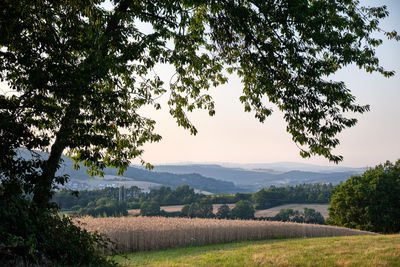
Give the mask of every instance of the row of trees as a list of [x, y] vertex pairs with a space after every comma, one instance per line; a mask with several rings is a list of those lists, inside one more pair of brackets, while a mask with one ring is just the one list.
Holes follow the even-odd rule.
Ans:
[[304, 211], [295, 210], [287, 208], [288, 209], [281, 209], [278, 214], [271, 218], [269, 219], [272, 220], [287, 222], [307, 223], [314, 224], [325, 224], [325, 220], [321, 213], [317, 211], [313, 210], [315, 209], [304, 208]]
[[333, 190], [334, 186], [330, 183], [328, 184], [317, 183], [313, 184], [302, 184], [294, 186], [289, 186], [281, 187], [271, 186], [267, 188], [262, 189], [252, 195], [252, 199], [257, 209], [267, 209], [276, 206], [289, 203], [328, 203], [332, 195]]
[[126, 202], [121, 202], [117, 200], [119, 199], [113, 198], [106, 198], [104, 197], [97, 200], [98, 201], [93, 201], [89, 202], [87, 206], [83, 207], [77, 206], [72, 207], [71, 210], [75, 214], [81, 216], [85, 215], [89, 215], [95, 217], [111, 217], [109, 216], [115, 217], [126, 216], [128, 215], [127, 206]]
[[60, 206], [62, 210], [76, 210], [80, 208], [84, 208], [89, 206], [93, 206], [93, 204], [104, 198], [109, 199], [122, 200], [128, 205], [135, 205], [130, 203], [136, 203], [143, 193], [140, 188], [136, 186], [125, 188], [126, 187], [118, 188], [112, 188], [112, 187], [96, 190], [85, 190], [77, 192], [66, 189], [57, 191], [53, 196], [52, 200]]
[[240, 201], [235, 204], [234, 208], [230, 209], [228, 205], [224, 204], [220, 206], [216, 214], [213, 213], [213, 207], [212, 203], [209, 198], [202, 198], [200, 200], [183, 206], [180, 212], [166, 212], [160, 209], [160, 205], [156, 202], [152, 200], [143, 202], [140, 208], [140, 214], [144, 216], [171, 216], [178, 217], [201, 218], [207, 218], [230, 219], [253, 219], [255, 211], [253, 204], [249, 201], [245, 200]]

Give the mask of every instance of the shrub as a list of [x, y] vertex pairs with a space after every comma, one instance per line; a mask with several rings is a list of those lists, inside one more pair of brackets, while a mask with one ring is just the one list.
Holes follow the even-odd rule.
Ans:
[[65, 265], [101, 265], [106, 266], [114, 264], [107, 261], [105, 257], [99, 254], [98, 249], [107, 246], [108, 242], [96, 233], [90, 233], [73, 224], [70, 218], [63, 216], [59, 216], [55, 205], [49, 205], [47, 210], [38, 209], [36, 205], [21, 194], [13, 194], [9, 192], [0, 183], [0, 250], [6, 253], [0, 253], [0, 263], [7, 265], [33, 265], [31, 264], [56, 266]]

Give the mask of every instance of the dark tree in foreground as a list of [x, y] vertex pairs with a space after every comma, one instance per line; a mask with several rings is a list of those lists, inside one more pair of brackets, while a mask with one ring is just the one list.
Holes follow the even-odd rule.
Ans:
[[[226, 82], [225, 71], [237, 73], [243, 84], [243, 94], [240, 99], [243, 103], [245, 111], [254, 111], [256, 118], [262, 122], [273, 112], [268, 103], [273, 104], [284, 113], [288, 131], [304, 157], [318, 154], [338, 163], [343, 157], [330, 153], [339, 143], [336, 135], [345, 128], [355, 125], [356, 119], [343, 116], [348, 112], [363, 113], [370, 107], [356, 104], [355, 98], [343, 82], [331, 81], [327, 77], [348, 64], [354, 64], [369, 72], [378, 72], [388, 77], [395, 73], [383, 69], [375, 55], [375, 48], [383, 41], [370, 36], [380, 30], [379, 21], [389, 15], [385, 7], [363, 7], [356, 1], [257, 0], [247, 1], [226, 0], [220, 1], [145, 1], [115, 0], [105, 6], [104, 1], [4, 0], [0, 5], [0, 79], [8, 84], [12, 91], [0, 94], [0, 140], [1, 148], [0, 177], [24, 184], [24, 193], [33, 193], [33, 200], [38, 206], [45, 207], [50, 199], [53, 186], [65, 182], [65, 177], [54, 178], [64, 151], [77, 162], [83, 162], [91, 174], [100, 174], [105, 166], [117, 167], [121, 174], [132, 160], [142, 154], [141, 146], [146, 142], [156, 142], [162, 138], [153, 131], [155, 122], [139, 113], [140, 107], [147, 105], [161, 106], [155, 100], [159, 95], [169, 92], [169, 111], [179, 124], [195, 135], [196, 131], [186, 114], [197, 108], [208, 110], [210, 116], [215, 113], [213, 100], [206, 92], [208, 88]], [[50, 151], [48, 158], [26, 163], [16, 155], [18, 148]], [[172, 65], [177, 72], [166, 85], [152, 69], [159, 63]], [[384, 32], [388, 38], [398, 39], [396, 32]], [[138, 28], [138, 22], [143, 22], [150, 26], [145, 29]], [[27, 169], [21, 168], [24, 164], [30, 164]]]
[[328, 224], [336, 225], [383, 233], [396, 233], [400, 231], [400, 159], [394, 164], [388, 162], [368, 170], [360, 176], [353, 176], [343, 183], [336, 187], [330, 203], [329, 212]]

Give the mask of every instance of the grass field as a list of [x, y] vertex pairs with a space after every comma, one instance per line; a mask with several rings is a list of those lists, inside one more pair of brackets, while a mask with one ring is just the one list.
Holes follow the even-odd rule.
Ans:
[[395, 235], [357, 236], [318, 238], [284, 239], [249, 241], [245, 241], [225, 244], [207, 245], [151, 252], [141, 252], [111, 257], [116, 261], [125, 266], [400, 266], [400, 234]]

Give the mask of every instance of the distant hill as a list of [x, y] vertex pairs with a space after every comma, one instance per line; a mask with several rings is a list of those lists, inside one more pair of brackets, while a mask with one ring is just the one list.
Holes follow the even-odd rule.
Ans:
[[[192, 188], [213, 193], [225, 193], [248, 192], [248, 190], [235, 186], [233, 182], [220, 180], [213, 178], [208, 178], [196, 173], [184, 174], [176, 174], [165, 172], [161, 172], [151, 171], [131, 166], [129, 167], [120, 180], [127, 181], [139, 181], [150, 182], [174, 188], [181, 185], [187, 184]], [[119, 179], [108, 180], [110, 179], [102, 179], [98, 177], [92, 178], [86, 173], [86, 168], [81, 164], [79, 170], [75, 170], [73, 167], [73, 162], [68, 156], [62, 156], [63, 163], [56, 174], [59, 175], [68, 174], [70, 177], [70, 183], [79, 183], [76, 188], [87, 189], [94, 189], [101, 185], [102, 186], [115, 186], [118, 180]], [[105, 175], [117, 176], [117, 169], [107, 168], [104, 171]], [[25, 150], [21, 150], [20, 155], [26, 158], [30, 157], [28, 152]], [[43, 152], [38, 152], [44, 157], [48, 157], [48, 154]]]
[[175, 173], [175, 174], [196, 173], [206, 176], [235, 183], [237, 186], [255, 190], [272, 185], [292, 185], [306, 183], [314, 183], [318, 182], [323, 183], [329, 183], [336, 184], [347, 179], [351, 176], [359, 173], [358, 169], [351, 171], [319, 172], [304, 171], [294, 170], [285, 172], [281, 172], [270, 169], [257, 169], [251, 170], [239, 168], [229, 168], [214, 164], [191, 164], [189, 165], [156, 165], [154, 169], [155, 171]]
[[[315, 182], [336, 184], [354, 175], [358, 174], [364, 169], [346, 168], [346, 171], [341, 167], [337, 169], [330, 167], [333, 171], [304, 171], [317, 166], [323, 170], [323, 166], [292, 163], [281, 163], [277, 165], [271, 164], [250, 164], [246, 167], [260, 167], [258, 168], [248, 169], [237, 167], [228, 167], [215, 164], [156, 165], [153, 171], [149, 171], [140, 166], [130, 166], [121, 178], [121, 180], [128, 181], [141, 181], [155, 183], [166, 186], [175, 187], [186, 184], [195, 189], [216, 193], [254, 192], [264, 187], [268, 187], [272, 185], [280, 186], [307, 183], [317, 183]], [[118, 179], [111, 180], [95, 178], [95, 182], [86, 172], [86, 168], [81, 165], [80, 170], [74, 170], [73, 166], [73, 162], [70, 158], [63, 156], [63, 162], [57, 174], [68, 174], [73, 182], [82, 184], [82, 188], [94, 188], [101, 183], [101, 186], [114, 185]], [[104, 171], [106, 175], [117, 175], [117, 169], [106, 168]], [[303, 170], [297, 170], [283, 171], [291, 164], [295, 164], [292, 166], [302, 167]], [[25, 158], [29, 156], [27, 152], [22, 150], [21, 153]], [[47, 157], [47, 153], [39, 152], [45, 157]]]
[[[189, 186], [197, 189], [214, 193], [227, 193], [246, 192], [247, 190], [240, 188], [236, 187], [233, 182], [220, 180], [213, 178], [209, 178], [196, 173], [182, 174], [176, 174], [165, 172], [150, 171], [130, 166], [124, 174], [123, 177], [141, 181], [145, 181], [157, 183], [173, 187], [176, 187], [181, 185], [188, 184]], [[114, 169], [109, 169], [109, 168], [105, 170], [105, 173], [111, 175], [115, 175], [117, 171]]]

